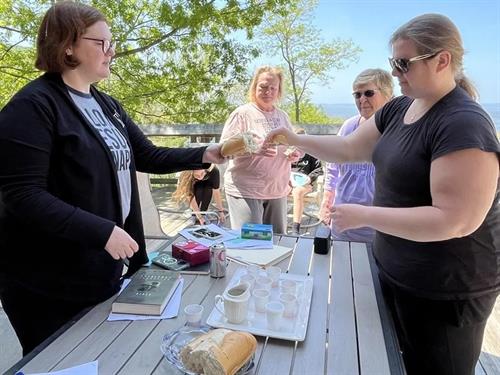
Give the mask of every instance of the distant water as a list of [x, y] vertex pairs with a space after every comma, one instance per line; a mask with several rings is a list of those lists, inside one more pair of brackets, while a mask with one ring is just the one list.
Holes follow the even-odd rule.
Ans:
[[[329, 116], [342, 118], [346, 119], [355, 115], [358, 113], [355, 105], [348, 103], [343, 103], [341, 104], [322, 104], [320, 105], [325, 111]], [[500, 103], [486, 103], [482, 104], [483, 108], [489, 113], [492, 118], [498, 132], [500, 132]]]

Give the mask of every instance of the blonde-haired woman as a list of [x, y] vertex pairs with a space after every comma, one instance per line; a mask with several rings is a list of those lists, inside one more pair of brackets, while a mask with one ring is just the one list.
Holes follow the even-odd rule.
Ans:
[[179, 204], [187, 203], [194, 214], [196, 218], [196, 222], [202, 225], [205, 225], [205, 218], [201, 212], [209, 211], [209, 207], [213, 196], [217, 209], [220, 222], [224, 223], [225, 219], [224, 209], [220, 189], [220, 173], [218, 168], [213, 164], [207, 169], [200, 169], [181, 172], [179, 177], [176, 191], [172, 195], [172, 199]]
[[387, 104], [355, 132], [346, 137], [298, 136], [291, 132], [272, 132], [267, 139], [272, 139], [278, 134], [284, 134], [289, 142], [318, 157], [333, 162], [358, 161], [373, 161], [376, 169], [375, 195], [373, 206], [346, 204], [333, 207], [331, 216], [335, 227], [340, 231], [367, 226], [376, 230], [374, 252], [384, 293], [395, 321], [406, 367], [409, 374], [473, 374], [480, 353], [485, 325], [500, 289], [500, 243], [499, 170], [500, 145], [491, 118], [475, 100], [478, 94], [463, 72], [463, 47], [459, 31], [448, 17], [436, 14], [425, 14], [411, 20], [396, 30], [391, 39], [393, 57], [389, 59], [393, 75], [398, 79], [403, 95]]
[[[286, 147], [279, 146], [272, 150], [257, 154], [250, 153], [235, 157], [229, 161], [224, 177], [224, 184], [232, 228], [239, 229], [245, 223], [257, 223], [272, 224], [275, 233], [285, 233], [287, 222], [287, 198], [290, 188], [288, 184], [291, 168], [291, 162], [298, 160], [301, 153], [296, 151], [289, 155], [284, 154]], [[239, 107], [230, 115], [224, 127], [221, 137], [222, 142], [235, 135], [245, 132], [251, 132], [257, 140], [263, 141], [266, 135], [271, 131], [278, 128], [292, 129], [288, 115], [276, 106], [283, 93], [283, 75], [280, 69], [267, 66], [257, 68], [250, 85], [248, 96], [250, 102]]]

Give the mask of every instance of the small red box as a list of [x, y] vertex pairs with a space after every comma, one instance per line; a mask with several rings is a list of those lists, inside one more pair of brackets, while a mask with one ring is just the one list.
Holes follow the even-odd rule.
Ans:
[[192, 266], [205, 263], [209, 261], [209, 248], [201, 244], [191, 240], [186, 240], [188, 241], [178, 242], [172, 245], [172, 255], [174, 258], [181, 259], [187, 262]]

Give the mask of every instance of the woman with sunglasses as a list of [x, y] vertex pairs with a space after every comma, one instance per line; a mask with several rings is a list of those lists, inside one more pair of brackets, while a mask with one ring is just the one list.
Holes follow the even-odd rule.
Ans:
[[[363, 163], [326, 163], [325, 186], [320, 211], [320, 216], [324, 222], [330, 223], [330, 211], [334, 203], [337, 205], [347, 203], [354, 203], [364, 205], [372, 205], [374, 190], [375, 168], [371, 162]], [[393, 97], [393, 79], [387, 71], [380, 69], [367, 69], [360, 73], [353, 82], [353, 96], [359, 114], [345, 121], [338, 133], [339, 136], [346, 136], [354, 132], [358, 127], [362, 127], [370, 117]], [[356, 228], [340, 232], [333, 226], [331, 227], [333, 238], [338, 240], [364, 242], [372, 242], [375, 232], [371, 227]]]
[[347, 137], [296, 135], [281, 129], [270, 133], [266, 142], [272, 142], [278, 134], [285, 136], [288, 143], [324, 160], [335, 162], [373, 161], [376, 169], [375, 193], [373, 206], [346, 204], [333, 207], [331, 215], [334, 227], [341, 231], [368, 226], [376, 230], [374, 252], [385, 297], [392, 311], [408, 374], [473, 374], [480, 353], [485, 326], [500, 289], [500, 243], [499, 168], [500, 146], [492, 120], [477, 102], [475, 89], [463, 73], [463, 58], [464, 50], [458, 29], [447, 17], [435, 14], [426, 14], [414, 18], [396, 30], [391, 39], [393, 56], [390, 60], [393, 75], [398, 79], [403, 95], [389, 102], [361, 127]]
[[135, 172], [163, 173], [208, 167], [210, 162], [221, 162], [219, 145], [192, 149], [158, 148], [149, 141], [116, 100], [96, 89], [93, 84], [110, 76], [110, 63], [115, 53], [108, 25], [103, 15], [96, 9], [79, 3], [58, 2], [49, 9], [43, 19], [38, 33], [36, 67], [46, 73], [28, 84], [16, 94], [0, 113], [0, 186], [2, 198], [0, 216], [0, 301], [19, 339], [25, 355], [81, 311], [111, 297], [119, 291], [125, 260], [129, 259], [129, 276], [147, 261], [138, 191]]

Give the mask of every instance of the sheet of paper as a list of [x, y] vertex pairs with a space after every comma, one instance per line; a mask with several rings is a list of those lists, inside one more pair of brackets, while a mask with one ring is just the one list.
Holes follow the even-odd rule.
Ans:
[[94, 361], [89, 363], [88, 363], [69, 368], [61, 370], [51, 372], [41, 373], [29, 373], [17, 372], [16, 375], [98, 375], [98, 361]]
[[284, 246], [274, 245], [272, 249], [255, 249], [250, 251], [247, 249], [227, 249], [226, 254], [228, 258], [233, 259], [237, 262], [246, 264], [251, 263], [257, 264], [263, 266], [268, 266], [274, 264], [291, 255], [293, 249]]
[[[188, 228], [184, 229], [179, 232], [181, 235], [187, 239], [189, 239], [199, 243], [205, 246], [209, 247], [215, 244], [237, 238], [240, 234], [236, 234], [232, 231], [228, 231], [214, 224], [210, 224], [208, 225]], [[218, 233], [222, 235], [222, 237], [216, 240], [211, 240], [203, 238], [198, 237], [190, 233], [194, 230], [201, 228], [205, 228], [211, 231]]]
[[[167, 305], [160, 316], [152, 315], [144, 315], [124, 314], [110, 313], [107, 319], [108, 321], [129, 320], [154, 320], [152, 319], [160, 320], [173, 318], [177, 316], [180, 308], [183, 286], [184, 280], [182, 277], [179, 284]], [[122, 286], [121, 292], [130, 281], [130, 279], [125, 279]]]

